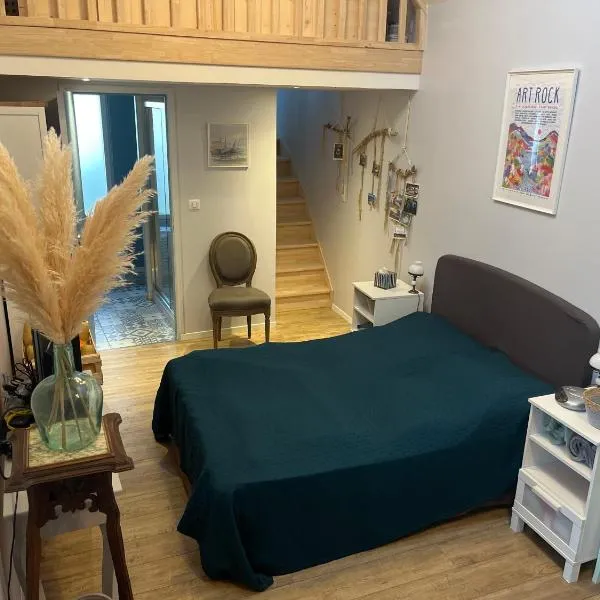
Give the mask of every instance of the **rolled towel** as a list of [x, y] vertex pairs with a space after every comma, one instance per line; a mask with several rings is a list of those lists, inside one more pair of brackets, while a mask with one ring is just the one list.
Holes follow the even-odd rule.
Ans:
[[565, 426], [552, 418], [549, 415], [545, 414], [543, 424], [546, 432], [551, 442], [555, 445], [561, 445], [565, 444], [566, 440], [566, 430]]
[[593, 468], [596, 451], [596, 447], [591, 443], [582, 437], [570, 431], [568, 431], [566, 435], [568, 450], [574, 460], [585, 464], [588, 468]]

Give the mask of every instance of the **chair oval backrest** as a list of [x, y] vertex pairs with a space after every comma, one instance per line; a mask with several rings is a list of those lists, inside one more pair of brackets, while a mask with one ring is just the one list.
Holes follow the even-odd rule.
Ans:
[[248, 237], [238, 232], [225, 232], [214, 239], [211, 244], [209, 252], [209, 263], [218, 287], [244, 284], [251, 285], [256, 266], [257, 256], [254, 245]]

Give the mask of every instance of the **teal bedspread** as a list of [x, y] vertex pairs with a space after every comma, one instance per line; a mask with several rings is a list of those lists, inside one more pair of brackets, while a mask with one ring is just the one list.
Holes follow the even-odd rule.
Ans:
[[379, 546], [498, 498], [515, 485], [523, 448], [529, 397], [551, 392], [550, 387], [514, 366], [505, 355], [482, 346], [439, 317], [419, 312], [386, 326], [329, 339], [289, 344], [272, 343], [251, 348], [193, 352], [167, 363], [154, 406], [153, 431], [158, 440], [171, 436], [180, 450], [182, 469], [193, 484], [191, 494], [178, 529], [199, 542], [204, 571], [212, 578], [233, 580], [256, 590], [266, 590], [275, 575], [291, 572]]

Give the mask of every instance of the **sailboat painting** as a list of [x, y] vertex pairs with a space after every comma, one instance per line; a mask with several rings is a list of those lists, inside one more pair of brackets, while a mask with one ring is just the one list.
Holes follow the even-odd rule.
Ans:
[[215, 167], [244, 168], [249, 168], [249, 128], [248, 124], [208, 124], [208, 167]]

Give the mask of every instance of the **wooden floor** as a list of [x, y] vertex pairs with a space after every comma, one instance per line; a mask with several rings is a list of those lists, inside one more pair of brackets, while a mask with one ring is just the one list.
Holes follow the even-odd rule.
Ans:
[[[557, 555], [530, 533], [513, 534], [508, 527], [508, 510], [488, 511], [439, 526], [384, 547], [300, 572], [276, 578], [274, 586], [260, 596], [261, 600], [355, 600], [359, 599], [380, 600], [569, 600], [600, 599], [600, 586], [591, 585], [591, 565], [583, 569], [579, 584], [568, 585], [561, 578], [562, 565]], [[204, 576], [195, 542], [177, 533], [176, 524], [186, 501], [182, 484], [166, 456], [166, 449], [154, 441], [151, 431], [153, 400], [163, 367], [168, 360], [194, 349], [209, 347], [208, 341], [189, 343], [175, 343], [104, 351], [103, 360], [105, 401], [110, 411], [118, 411], [123, 417], [122, 431], [126, 449], [136, 462], [135, 470], [121, 475], [124, 491], [119, 498], [128, 564], [136, 600], [237, 600], [257, 594], [232, 584], [210, 581]], [[44, 545], [42, 573], [48, 600], [74, 600], [80, 593], [100, 590], [100, 534], [94, 530], [62, 535]], [[339, 334], [348, 331], [348, 325], [328, 308], [279, 314], [272, 337], [274, 341], [296, 341]], [[223, 345], [246, 345], [242, 337], [224, 340]], [[263, 342], [262, 332], [257, 327], [253, 336], [256, 342]]]

